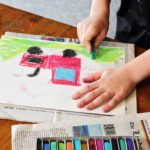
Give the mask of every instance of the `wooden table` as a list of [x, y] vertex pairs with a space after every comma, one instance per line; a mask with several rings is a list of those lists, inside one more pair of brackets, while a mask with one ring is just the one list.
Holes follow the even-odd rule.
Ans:
[[[35, 34], [46, 35], [57, 36], [62, 37], [77, 38], [76, 29], [76, 28], [53, 20], [42, 17], [26, 12], [16, 9], [0, 4], [0, 36], [4, 34], [7, 31]], [[138, 112], [149, 112], [150, 110], [150, 78], [149, 78], [140, 83], [137, 87], [137, 96]], [[11, 125], [22, 123], [24, 123], [25, 122], [21, 122], [6, 120], [0, 119], [0, 150], [10, 150], [11, 148]], [[136, 48], [136, 56], [137, 56], [143, 52], [144, 52], [144, 50], [139, 48]]]

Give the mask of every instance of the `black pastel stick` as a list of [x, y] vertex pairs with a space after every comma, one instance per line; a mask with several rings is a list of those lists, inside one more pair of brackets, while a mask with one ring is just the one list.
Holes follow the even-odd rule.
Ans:
[[115, 150], [119, 150], [117, 139], [113, 138], [112, 140], [111, 138], [112, 149]]
[[37, 139], [37, 150], [42, 150], [43, 149], [42, 146], [42, 140], [41, 139]]

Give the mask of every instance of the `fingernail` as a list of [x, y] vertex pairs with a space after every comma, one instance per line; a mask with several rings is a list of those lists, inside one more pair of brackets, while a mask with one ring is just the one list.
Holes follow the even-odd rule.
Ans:
[[75, 100], [79, 99], [79, 98], [75, 93], [73, 96], [72, 94], [72, 99]]
[[102, 108], [103, 113], [104, 112], [108, 112], [107, 108]]
[[72, 99], [74, 100], [78, 99], [74, 96], [72, 96]]
[[90, 54], [91, 52], [92, 51], [88, 49], [88, 53]]
[[85, 109], [90, 110], [90, 107], [88, 106], [86, 106]]
[[86, 108], [84, 109], [91, 110], [93, 109], [89, 106], [88, 106], [86, 107], [84, 107]]
[[88, 49], [88, 53], [91, 53], [91, 47], [89, 46], [86, 48]]
[[78, 108], [82, 108], [83, 106], [83, 104], [82, 103], [78, 103], [77, 106]]

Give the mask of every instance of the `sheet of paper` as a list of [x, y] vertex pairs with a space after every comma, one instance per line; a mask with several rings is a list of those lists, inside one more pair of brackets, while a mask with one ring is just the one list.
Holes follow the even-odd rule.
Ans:
[[[36, 150], [36, 142], [37, 138], [48, 137], [70, 137], [79, 136], [77, 137], [86, 136], [86, 137], [93, 136], [135, 136], [138, 140], [138, 144], [141, 149], [149, 149], [149, 145], [150, 141], [147, 140], [147, 138], [150, 134], [150, 133], [145, 131], [144, 128], [147, 130], [149, 129], [148, 123], [150, 122], [149, 117], [150, 119], [150, 113], [142, 113], [144, 114], [132, 115], [128, 115], [116, 117], [105, 117], [98, 119], [92, 119], [88, 121], [79, 120], [73, 121], [66, 120], [65, 122], [49, 123], [45, 123], [29, 125], [18, 125], [12, 126], [12, 145], [13, 150], [28, 150], [28, 149], [32, 150]], [[140, 126], [142, 122], [145, 122], [144, 126]], [[88, 132], [84, 132], [84, 128], [85, 128], [89, 131]]]
[[[50, 41], [32, 40], [24, 38], [19, 38], [7, 36], [3, 36], [1, 40], [1, 46], [0, 44], [1, 49], [0, 53], [2, 58], [0, 65], [1, 68], [5, 68], [1, 74], [0, 82], [2, 83], [0, 86], [1, 93], [0, 98], [2, 103], [10, 103], [18, 105], [23, 105], [28, 106], [54, 109], [71, 111], [98, 114], [105, 114], [101, 111], [101, 107], [93, 110], [92, 111], [88, 111], [84, 109], [80, 109], [76, 107], [77, 102], [72, 100], [71, 97], [72, 94], [84, 85], [81, 80], [83, 75], [102, 70], [108, 68], [116, 68], [125, 64], [125, 51], [123, 47], [112, 47], [104, 46], [100, 47], [98, 55], [96, 60], [94, 61], [89, 58], [86, 51], [81, 45], [62, 42]], [[20, 66], [20, 62], [23, 55], [30, 46], [37, 46], [41, 47], [45, 55], [57, 55], [62, 56], [62, 51], [67, 48], [73, 49], [77, 51], [77, 58], [81, 59], [80, 82], [81, 86], [74, 86], [55, 84], [51, 84], [51, 70], [47, 69], [42, 69], [39, 75], [34, 78], [29, 78], [26, 74], [32, 73], [34, 69], [32, 67]], [[125, 113], [125, 103], [123, 100], [116, 108], [107, 114], [116, 115], [120, 115]], [[2, 50], [8, 51], [8, 53]], [[4, 78], [8, 80], [3, 80]]]

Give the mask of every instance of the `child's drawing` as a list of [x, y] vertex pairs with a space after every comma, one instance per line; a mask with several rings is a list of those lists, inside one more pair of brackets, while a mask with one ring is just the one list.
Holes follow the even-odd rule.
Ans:
[[81, 65], [81, 59], [79, 58], [72, 58], [76, 56], [76, 52], [74, 50], [70, 49], [63, 50], [63, 56], [59, 55], [44, 55], [42, 50], [41, 48], [36, 46], [31, 46], [33, 47], [28, 48], [27, 52], [24, 53], [20, 63], [20, 65], [28, 67], [31, 67], [36, 68], [33, 74], [28, 74], [29, 77], [34, 77], [38, 75], [41, 68], [42, 69], [47, 69], [51, 70], [52, 76], [52, 80], [51, 78], [52, 83], [59, 84], [74, 85], [79, 86], [80, 71]]
[[[2, 68], [0, 75], [0, 91], [1, 89], [0, 97], [2, 104], [7, 102], [18, 105], [22, 105], [34, 107], [38, 107], [61, 110], [79, 112], [102, 114], [101, 107], [100, 107], [89, 112], [88, 110], [82, 109], [77, 108], [77, 101], [73, 101], [71, 97], [73, 93], [86, 83], [81, 82], [84, 75], [98, 71], [102, 71], [108, 68], [116, 68], [121, 66], [125, 64], [125, 55], [124, 48], [118, 47], [112, 47], [104, 46], [99, 48], [96, 59], [91, 60], [87, 51], [85, 47], [84, 47], [79, 44], [74, 43], [58, 42], [58, 40], [49, 41], [21, 38], [5, 36], [0, 40], [0, 68]], [[123, 101], [113, 110], [108, 114], [124, 114], [125, 110], [125, 105]]]

